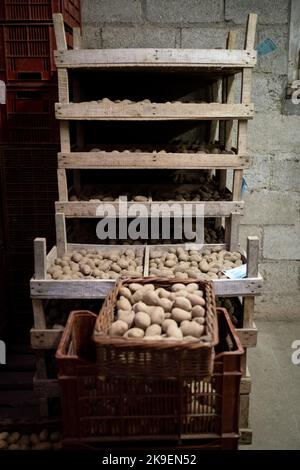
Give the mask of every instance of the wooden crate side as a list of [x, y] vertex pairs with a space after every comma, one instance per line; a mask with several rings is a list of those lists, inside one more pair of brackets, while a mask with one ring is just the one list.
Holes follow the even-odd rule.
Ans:
[[254, 112], [254, 107], [252, 103], [231, 104], [209, 103], [179, 103], [181, 104], [173, 103], [143, 103], [143, 102], [127, 104], [119, 103], [100, 103], [86, 102], [84, 103], [55, 103], [55, 110], [56, 118], [62, 120], [142, 120], [215, 120], [240, 119], [247, 120], [253, 118]]

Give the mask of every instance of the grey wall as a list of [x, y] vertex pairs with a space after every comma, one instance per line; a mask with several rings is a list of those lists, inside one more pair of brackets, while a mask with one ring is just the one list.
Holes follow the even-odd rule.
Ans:
[[250, 123], [248, 148], [253, 164], [246, 174], [248, 190], [245, 195], [246, 211], [241, 229], [241, 241], [243, 245], [247, 235], [258, 235], [260, 239], [260, 270], [265, 279], [264, 295], [256, 301], [256, 310], [261, 316], [285, 318], [295, 316], [300, 313], [299, 261], [300, 257], [300, 219], [299, 215], [300, 163], [300, 117], [282, 115], [281, 108], [287, 79], [289, 0], [82, 0], [83, 40], [86, 48], [148, 47], [209, 48], [224, 47], [228, 31], [233, 29], [238, 32], [238, 47], [242, 47], [247, 13], [257, 12], [259, 21], [256, 39], [258, 43], [270, 37], [278, 46], [276, 51], [259, 59], [254, 73], [253, 98], [256, 109], [255, 119]]

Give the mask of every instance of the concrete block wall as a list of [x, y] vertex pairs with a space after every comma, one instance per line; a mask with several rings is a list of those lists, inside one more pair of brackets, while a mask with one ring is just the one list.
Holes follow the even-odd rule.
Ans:
[[256, 109], [255, 119], [250, 123], [248, 148], [252, 159], [252, 166], [246, 173], [248, 188], [245, 194], [246, 210], [241, 229], [241, 244], [245, 245], [246, 235], [260, 235], [260, 270], [266, 281], [263, 295], [257, 301], [256, 310], [261, 318], [293, 318], [300, 314], [300, 248], [300, 217], [299, 213], [300, 199], [300, 116], [287, 116], [280, 113], [287, 80], [289, 0], [82, 0], [83, 41], [86, 48], [141, 47], [212, 48], [224, 47], [228, 31], [234, 29], [238, 34], [238, 47], [243, 47], [246, 18], [250, 11], [258, 14], [257, 44], [270, 37], [278, 47], [271, 54], [260, 57], [253, 78], [253, 99]]

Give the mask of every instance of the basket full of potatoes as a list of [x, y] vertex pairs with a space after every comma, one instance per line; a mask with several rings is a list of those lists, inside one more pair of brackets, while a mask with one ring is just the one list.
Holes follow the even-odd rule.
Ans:
[[120, 279], [107, 295], [96, 321], [93, 337], [97, 353], [97, 361], [104, 373], [139, 375], [163, 375], [208, 376], [212, 374], [214, 354], [214, 347], [218, 342], [218, 330], [215, 297], [211, 282], [191, 279], [167, 279], [150, 277]]

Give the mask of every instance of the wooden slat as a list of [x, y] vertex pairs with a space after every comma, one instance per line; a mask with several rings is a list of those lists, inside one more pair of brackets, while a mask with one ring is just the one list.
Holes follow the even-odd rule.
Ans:
[[169, 103], [143, 103], [143, 102], [127, 104], [121, 103], [101, 103], [86, 102], [82, 103], [55, 103], [56, 118], [62, 120], [202, 120], [225, 119], [249, 119], [253, 117], [254, 111], [254, 107], [252, 103], [238, 104], [200, 103]]
[[36, 279], [45, 279], [46, 277], [46, 239], [44, 238], [36, 238], [34, 241], [34, 274]]
[[34, 323], [34, 327], [38, 329], [42, 329], [46, 328], [46, 321], [43, 303], [42, 300], [32, 298], [32, 304]]
[[256, 236], [248, 236], [247, 239], [247, 276], [250, 277], [256, 277], [258, 274], [258, 269], [259, 247], [259, 238]]
[[64, 214], [60, 213], [56, 213], [55, 215], [56, 235], [56, 239], [57, 253], [58, 257], [62, 256], [66, 253], [67, 249], [67, 244], [66, 227], [65, 218]]
[[257, 345], [257, 341], [258, 331], [255, 325], [254, 324], [252, 328], [237, 328], [236, 330], [241, 341], [243, 347], [245, 348], [254, 347]]
[[45, 350], [52, 349], [56, 349], [59, 343], [60, 339], [62, 335], [62, 331], [53, 329], [40, 329], [32, 328], [30, 332], [31, 342], [31, 347], [34, 349], [40, 349]]
[[233, 194], [233, 200], [234, 200], [238, 201], [242, 199], [242, 188], [243, 174], [243, 170], [239, 169], [235, 169], [233, 175], [233, 186], [232, 190]]
[[238, 212], [232, 212], [230, 215], [230, 229], [229, 246], [229, 250], [232, 251], [238, 251], [239, 247], [239, 233], [240, 217], [242, 213], [240, 211]]
[[240, 390], [240, 394], [250, 394], [251, 392], [251, 384], [252, 386], [251, 376], [248, 367], [247, 367], [245, 376], [241, 378]]
[[81, 32], [79, 27], [74, 27], [73, 30], [73, 50], [76, 50], [81, 49]]
[[71, 150], [70, 141], [69, 122], [65, 121], [61, 121], [60, 124], [60, 135], [61, 151], [69, 153]]
[[[33, 279], [30, 281], [31, 295], [33, 299], [59, 299], [104, 298], [116, 282], [112, 280], [89, 279], [83, 280], [37, 280]], [[216, 295], [220, 296], [259, 295], [262, 290], [262, 279], [260, 276], [257, 278], [248, 278], [237, 280], [225, 279], [213, 280], [213, 283]]]
[[255, 39], [257, 20], [257, 14], [251, 12], [248, 16], [246, 33], [245, 38], [245, 49], [249, 51], [253, 51], [255, 46]]
[[242, 428], [247, 428], [249, 425], [249, 417], [250, 399], [250, 395], [248, 394], [242, 394], [244, 395], [240, 395], [239, 412], [239, 427]]
[[56, 42], [57, 49], [62, 52], [67, 50], [67, 44], [65, 32], [64, 23], [63, 17], [61, 13], [54, 13], [53, 16], [53, 21], [55, 34]]
[[62, 201], [68, 201], [68, 188], [67, 183], [66, 170], [64, 169], [59, 169], [57, 170], [58, 188], [58, 192], [59, 200]]
[[251, 328], [253, 324], [254, 311], [254, 307], [255, 299], [253, 296], [248, 296], [250, 297], [246, 297], [243, 301], [243, 326]]
[[73, 169], [77, 168], [84, 169], [96, 169], [105, 168], [109, 169], [118, 168], [125, 168], [148, 169], [152, 168], [195, 169], [228, 168], [228, 169], [237, 168], [249, 168], [249, 158], [240, 155], [222, 154], [207, 154], [197, 153], [193, 154], [187, 153], [170, 153], [162, 154], [155, 152], [151, 153], [141, 152], [122, 152], [114, 151], [110, 152], [100, 151], [98, 152], [74, 152], [70, 153], [62, 152], [58, 154], [58, 164], [59, 168], [68, 168]]
[[81, 50], [55, 51], [55, 61], [57, 67], [80, 68], [97, 68], [101, 67], [105, 68], [118, 67], [152, 67], [156, 68], [163, 67], [207, 68], [222, 69], [239, 69], [245, 67], [254, 67], [256, 60], [256, 51], [232, 50], [204, 49], [136, 49], [91, 49]]
[[52, 379], [46, 378], [42, 379], [37, 377], [38, 376], [34, 376], [33, 379], [33, 388], [36, 395], [41, 398], [56, 398], [60, 396], [59, 391], [59, 384], [57, 379]]
[[239, 445], [250, 445], [252, 442], [252, 429], [248, 428], [240, 428], [239, 430], [240, 434]]
[[64, 103], [69, 103], [69, 82], [67, 69], [58, 69], [57, 73], [58, 75], [58, 82], [59, 102]]
[[[229, 217], [233, 211], [239, 211], [239, 213], [243, 213], [244, 201], [216, 201], [202, 202], [184, 201], [186, 202], [176, 201], [169, 202], [161, 201], [156, 202], [146, 202], [142, 204], [148, 211], [149, 215], [160, 208], [162, 216], [170, 216], [170, 205], [173, 204], [180, 210], [180, 213], [186, 216], [190, 216], [199, 214], [199, 210], [197, 213], [197, 208], [203, 207], [203, 213], [204, 217], [214, 217], [218, 216], [225, 217]], [[55, 208], [56, 212], [64, 213], [65, 217], [74, 218], [84, 217], [87, 218], [97, 218], [101, 217], [101, 213], [99, 211], [104, 204], [100, 202], [88, 202], [84, 201], [78, 202], [62, 202], [60, 201], [55, 203]], [[110, 206], [115, 208], [115, 216], [119, 217], [119, 202], [109, 202]], [[136, 206], [136, 202], [127, 202], [127, 208], [134, 207]], [[238, 235], [232, 242], [237, 249], [238, 246]], [[238, 214], [235, 214], [234, 219], [238, 218]]]

